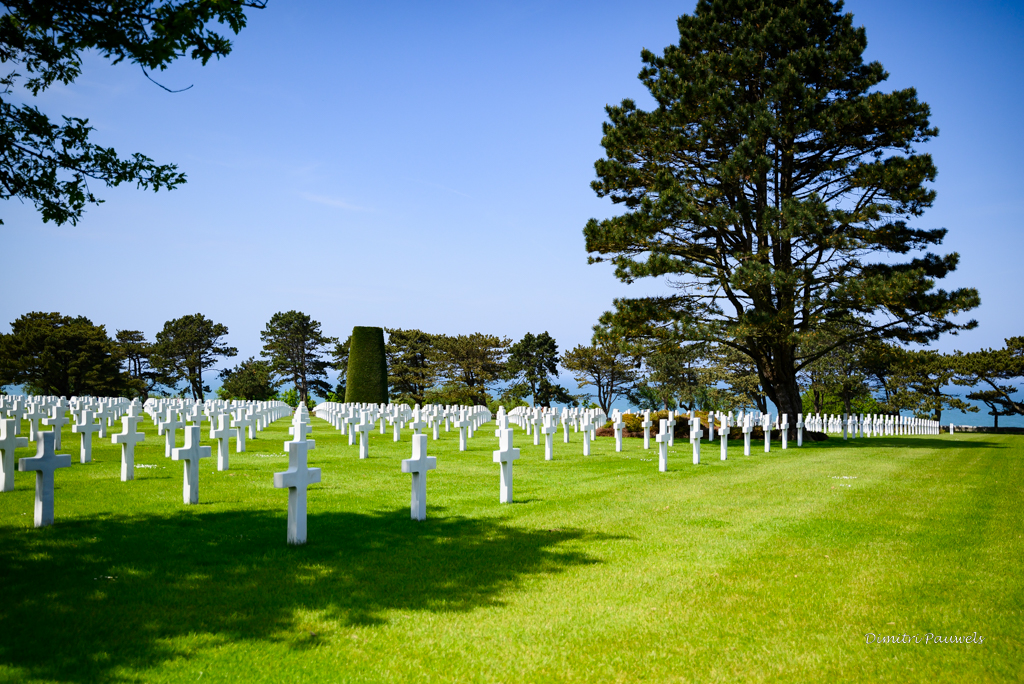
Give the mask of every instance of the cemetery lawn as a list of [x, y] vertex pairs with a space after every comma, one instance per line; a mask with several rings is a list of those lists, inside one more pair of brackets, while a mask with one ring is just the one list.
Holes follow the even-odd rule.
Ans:
[[[702, 466], [692, 466], [689, 443], [675, 443], [666, 473], [657, 472], [657, 450], [642, 451], [642, 440], [628, 439], [618, 455], [612, 438], [597, 438], [591, 457], [583, 457], [581, 434], [566, 446], [557, 432], [553, 462], [517, 427], [513, 505], [498, 504], [499, 466], [490, 460], [497, 443], [490, 422], [460, 454], [455, 430], [428, 444], [439, 465], [427, 478], [427, 521], [409, 520], [410, 476], [401, 474], [399, 460], [410, 456], [409, 430], [398, 445], [375, 431], [368, 460], [325, 422], [314, 418], [310, 466], [323, 468], [323, 483], [309, 488], [308, 545], [286, 546], [287, 492], [272, 488], [272, 473], [286, 469], [287, 419], [280, 420], [232, 457], [230, 471], [216, 472], [216, 457], [201, 461], [198, 506], [182, 504], [182, 464], [164, 459], [162, 441], [147, 417], [134, 482], [120, 482], [120, 447], [95, 439], [92, 464], [78, 464], [78, 437], [65, 427], [63, 453], [72, 454], [73, 466], [56, 472], [55, 525], [33, 528], [34, 474], [17, 473], [15, 492], [0, 494], [0, 682], [375, 682], [838, 681], [949, 682], [1020, 681], [1024, 675], [1024, 578], [1024, 437], [979, 434], [830, 441], [766, 454], [756, 441], [748, 458], [735, 441], [725, 463], [705, 440]], [[928, 637], [975, 636], [981, 643], [924, 643]], [[911, 643], [866, 643], [867, 635], [908, 637]]]

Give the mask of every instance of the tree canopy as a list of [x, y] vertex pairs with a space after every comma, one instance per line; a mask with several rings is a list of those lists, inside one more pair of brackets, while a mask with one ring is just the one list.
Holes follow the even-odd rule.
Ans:
[[125, 364], [126, 384], [126, 389], [130, 397], [137, 397], [145, 400], [160, 384], [165, 384], [164, 379], [151, 365], [150, 358], [152, 351], [152, 344], [147, 341], [143, 332], [135, 330], [117, 330], [115, 340], [121, 361]]
[[929, 121], [930, 110], [911, 87], [884, 93], [879, 87], [888, 76], [880, 63], [862, 61], [867, 36], [837, 2], [826, 0], [700, 0], [693, 14], [678, 18], [680, 41], [659, 55], [643, 50], [640, 78], [655, 100], [656, 108], [645, 112], [630, 99], [608, 108], [602, 143], [607, 156], [597, 162], [593, 190], [626, 210], [615, 218], [588, 221], [584, 233], [591, 262], [610, 261], [622, 282], [654, 277], [668, 282], [676, 291], [662, 296], [620, 299], [602, 321], [623, 336], [712, 342], [735, 349], [756, 368], [764, 392], [781, 411], [795, 416], [801, 405], [798, 372], [833, 349], [873, 337], [923, 343], [977, 324], [955, 322], [952, 317], [979, 305], [975, 289], [935, 290], [935, 282], [957, 268], [958, 254], [937, 255], [926, 250], [941, 243], [946, 230], [911, 227], [934, 200], [935, 163], [915, 148], [938, 133]]
[[321, 331], [321, 324], [304, 313], [293, 311], [275, 313], [259, 335], [264, 346], [260, 355], [268, 359], [271, 371], [293, 382], [301, 402], [305, 403], [312, 393], [326, 398], [331, 389], [327, 381], [326, 371], [332, 365], [323, 356], [329, 345], [338, 343], [336, 339], [324, 335]]
[[115, 395], [125, 390], [125, 376], [120, 372], [118, 346], [109, 338], [103, 325], [95, 325], [87, 318], [66, 316], [56, 312], [31, 312], [20, 317], [11, 323], [12, 333], [0, 335], [0, 385], [23, 385], [26, 392], [39, 395], [72, 396], [96, 395], [100, 396]]
[[557, 377], [559, 357], [557, 342], [546, 331], [537, 335], [527, 332], [520, 341], [511, 345], [505, 375], [514, 382], [523, 384], [529, 388], [529, 393], [532, 397], [534, 406], [549, 406], [553, 403], [574, 404], [574, 398], [562, 387], [552, 382], [551, 377]]
[[447, 388], [446, 392], [436, 396], [449, 397], [452, 403], [458, 403], [486, 405], [489, 398], [488, 389], [496, 385], [505, 375], [507, 357], [511, 339], [480, 333], [473, 333], [468, 335], [449, 336], [438, 335], [433, 338], [437, 349], [438, 371], [439, 378]]
[[563, 354], [562, 365], [572, 373], [579, 387], [594, 386], [597, 402], [605, 414], [610, 414], [612, 404], [619, 396], [626, 396], [636, 380], [636, 375], [633, 361], [614, 340], [599, 339], [591, 346], [579, 345]]
[[990, 348], [963, 354], [957, 360], [955, 381], [957, 385], [972, 387], [980, 385], [989, 389], [979, 389], [967, 398], [981, 401], [988, 406], [998, 422], [998, 415], [1024, 415], [1024, 402], [1013, 395], [1020, 390], [1013, 382], [1024, 378], [1024, 335], [1004, 339], [1005, 347], [998, 349]]
[[348, 363], [351, 345], [351, 335], [342, 342], [337, 340], [334, 347], [331, 351], [331, 360], [330, 365], [338, 374], [338, 378], [334, 393], [336, 401], [343, 402], [347, 391], [347, 375]]
[[225, 400], [236, 399], [245, 400], [266, 401], [274, 399], [280, 383], [276, 378], [269, 362], [251, 357], [234, 367], [222, 370], [220, 376], [222, 383], [217, 392], [219, 398]]
[[221, 341], [228, 333], [227, 326], [212, 321], [200, 313], [166, 321], [162, 330], [156, 336], [156, 342], [151, 353], [151, 361], [155, 369], [174, 386], [184, 380], [194, 399], [202, 400], [211, 388], [203, 383], [203, 372], [214, 365], [218, 358], [237, 356], [237, 349], [226, 345]]
[[386, 329], [388, 339], [385, 349], [388, 374], [389, 396], [393, 402], [413, 405], [426, 403], [425, 398], [426, 392], [435, 384], [437, 372], [436, 351], [434, 347], [434, 336], [417, 329]]
[[112, 147], [104, 147], [89, 141], [94, 129], [86, 119], [66, 115], [54, 122], [34, 105], [16, 101], [26, 94], [34, 97], [56, 83], [70, 84], [81, 75], [84, 54], [92, 51], [115, 64], [124, 61], [139, 65], [143, 72], [163, 70], [176, 59], [186, 56], [205, 64], [211, 59], [228, 55], [232, 43], [219, 32], [225, 28], [236, 34], [246, 25], [245, 9], [265, 7], [264, 1], [243, 0], [3, 0], [0, 18], [0, 61], [14, 68], [0, 78], [0, 199], [18, 198], [33, 204], [45, 221], [76, 224], [87, 203], [102, 203], [89, 188], [89, 181], [98, 181], [112, 187], [128, 182], [148, 190], [173, 189], [186, 181], [174, 164], [157, 164], [140, 152], [123, 159]]

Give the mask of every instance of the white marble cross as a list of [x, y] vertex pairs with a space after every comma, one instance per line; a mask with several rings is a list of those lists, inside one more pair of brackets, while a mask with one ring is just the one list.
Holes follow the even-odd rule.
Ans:
[[311, 432], [311, 426], [307, 423], [301, 422], [293, 425], [288, 431], [294, 436], [292, 440], [285, 442], [285, 453], [288, 453], [289, 446], [286, 446], [292, 442], [298, 442], [311, 441], [306, 439]]
[[392, 420], [393, 432], [393, 442], [401, 442], [401, 433], [403, 422], [401, 415], [395, 415]]
[[285, 443], [289, 457], [289, 467], [286, 471], [273, 474], [274, 488], [288, 488], [289, 492], [287, 530], [287, 540], [289, 544], [305, 544], [307, 539], [307, 487], [312, 484], [321, 482], [321, 468], [308, 468], [308, 449], [316, 444], [312, 439], [302, 441], [289, 441]]
[[[359, 432], [359, 458], [364, 459], [368, 458], [369, 439], [369, 434], [375, 425], [374, 421], [370, 418], [368, 413], [362, 412], [360, 422], [354, 426], [354, 429]], [[420, 434], [417, 430], [416, 435]]]
[[762, 417], [762, 427], [764, 435], [764, 453], [770, 453], [770, 438], [771, 426], [770, 415], [766, 413]]
[[236, 429], [236, 453], [241, 453], [245, 451], [246, 430], [251, 428], [255, 421], [245, 408], [237, 410], [235, 418], [230, 423], [231, 428]]
[[54, 473], [57, 468], [71, 467], [71, 455], [61, 455], [55, 454], [53, 432], [39, 433], [37, 448], [37, 456], [19, 459], [18, 466], [21, 472], [36, 471], [36, 477], [34, 520], [35, 527], [41, 527], [51, 525], [54, 520]]
[[743, 420], [742, 431], [744, 435], [744, 456], [750, 456], [751, 449], [752, 425], [752, 421], [750, 413], [744, 413]]
[[[187, 422], [200, 428], [201, 432], [203, 422], [210, 422], [209, 416], [208, 416], [197, 406], [192, 415], [189, 417]], [[211, 429], [212, 427], [212, 421], [211, 423]]]
[[421, 430], [427, 426], [426, 422], [422, 420], [421, 409], [417, 406], [413, 413], [413, 420], [409, 423], [409, 427], [414, 430], [414, 434], [417, 435], [421, 434]]
[[547, 415], [544, 420], [544, 424], [540, 431], [545, 437], [545, 460], [549, 461], [553, 460], [553, 435], [557, 428], [555, 424], [554, 417], [551, 415]]
[[108, 422], [113, 416], [113, 412], [110, 407], [101, 400], [99, 407], [99, 409], [94, 413], [99, 425], [98, 436], [102, 439], [106, 439], [107, 435], [106, 431], [108, 426]]
[[670, 409], [668, 412], [667, 424], [668, 428], [668, 446], [670, 447], [674, 446], [674, 428], [677, 423], [674, 409]]
[[208, 446], [200, 446], [201, 428], [197, 425], [189, 425], [184, 428], [185, 438], [185, 446], [172, 449], [171, 459], [177, 461], [185, 461], [183, 473], [183, 503], [188, 504], [198, 504], [198, 486], [199, 464], [200, 459], [212, 457], [212, 448]]
[[591, 439], [592, 431], [594, 425], [592, 416], [588, 413], [583, 417], [583, 421], [580, 428], [583, 432], [583, 456], [590, 456]]
[[613, 426], [616, 444], [615, 449], [616, 452], [622, 452], [622, 441], [625, 424], [622, 419], [622, 415], [616, 411]]
[[209, 438], [216, 440], [217, 446], [217, 471], [225, 471], [229, 469], [229, 460], [230, 446], [229, 441], [232, 431], [230, 414], [226, 413], [221, 413], [217, 418], [217, 424], [216, 429], [211, 419]]
[[47, 414], [43, 412], [41, 406], [31, 404], [23, 417], [29, 421], [29, 432], [28, 439], [33, 442], [38, 441], [39, 421], [46, 418]]
[[53, 427], [53, 431], [55, 435], [55, 451], [62, 448], [61, 432], [63, 427], [71, 421], [65, 416], [65, 409], [62, 407], [54, 407], [51, 412], [51, 416], [42, 420], [43, 424]]
[[785, 451], [788, 447], [788, 414], [782, 414], [779, 422], [779, 426], [781, 438], [781, 448]]
[[467, 416], [465, 410], [460, 410], [458, 419], [453, 421], [453, 426], [458, 427], [459, 429], [459, 452], [466, 451], [466, 441], [467, 429], [470, 424], [470, 421]]
[[722, 414], [720, 420], [721, 420], [719, 433], [720, 443], [720, 460], [724, 461], [727, 460], [728, 446], [727, 442], [730, 430], [731, 420], [731, 412]]
[[802, 413], [798, 413], [796, 425], [797, 437], [797, 446], [800, 447], [802, 446], [804, 423]]
[[412, 458], [401, 461], [401, 472], [412, 474], [411, 499], [411, 520], [425, 520], [426, 514], [426, 486], [427, 472], [436, 468], [436, 458], [427, 456], [427, 435], [413, 435], [412, 440]]
[[499, 450], [493, 451], [493, 461], [500, 464], [500, 503], [511, 503], [513, 499], [513, 462], [520, 457], [520, 450], [513, 447], [513, 431], [510, 427], [500, 431], [499, 440]]
[[650, 430], [653, 424], [650, 418], [650, 410], [644, 410], [644, 419], [641, 424], [644, 432], [644, 449], [647, 450], [650, 448]]
[[700, 447], [703, 434], [700, 417], [695, 414], [690, 417], [690, 440], [692, 445], [693, 457], [693, 465], [700, 465]]
[[79, 423], [73, 426], [72, 431], [81, 435], [80, 458], [81, 463], [89, 463], [91, 458], [92, 435], [100, 431], [101, 427], [99, 424], [93, 423], [93, 412], [88, 410], [83, 410], [80, 419]]
[[667, 472], [667, 461], [669, 436], [668, 419], [660, 419], [659, 424], [659, 432], [656, 437], [656, 441], [659, 446], [659, 472]]
[[139, 417], [126, 416], [121, 419], [123, 426], [123, 433], [110, 436], [112, 443], [122, 445], [121, 454], [121, 481], [129, 481], [134, 479], [134, 449], [136, 444], [145, 440], [145, 434], [141, 432], [136, 432]]
[[28, 437], [17, 437], [17, 426], [19, 421], [15, 419], [0, 419], [0, 448], [3, 452], [2, 465], [0, 472], [0, 491], [9, 492], [14, 490], [15, 454], [16, 448], [23, 448], [28, 446]]
[[166, 420], [158, 424], [158, 433], [165, 436], [165, 457], [171, 457], [172, 452], [175, 447], [176, 441], [176, 431], [184, 427], [184, 423], [178, 420], [178, 412], [172, 408], [168, 413]]

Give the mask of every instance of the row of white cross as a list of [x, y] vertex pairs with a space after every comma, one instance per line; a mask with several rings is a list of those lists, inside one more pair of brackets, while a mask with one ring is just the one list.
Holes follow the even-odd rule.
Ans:
[[491, 420], [491, 412], [484, 406], [445, 406], [428, 404], [422, 408], [417, 404], [413, 409], [403, 404], [365, 404], [326, 402], [315, 406], [314, 413], [348, 436], [349, 445], [354, 445], [357, 432], [359, 436], [359, 453], [361, 460], [369, 457], [369, 434], [379, 421], [379, 434], [386, 434], [386, 425], [392, 425], [394, 443], [401, 441], [402, 430], [407, 427], [413, 430], [414, 436], [421, 434], [424, 429], [431, 428], [434, 440], [439, 439], [441, 427], [448, 433], [452, 427], [459, 430], [460, 451], [467, 451], [467, 441], [482, 424]]
[[[53, 488], [54, 470], [72, 465], [70, 455], [55, 454], [61, 447], [61, 428], [69, 423], [64, 414], [70, 409], [76, 421], [71, 430], [81, 436], [80, 463], [91, 462], [92, 436], [97, 433], [103, 439], [111, 421], [121, 418], [123, 431], [111, 436], [112, 443], [121, 445], [121, 481], [134, 480], [134, 447], [145, 439], [144, 433], [138, 431], [138, 423], [143, 419], [141, 402], [118, 398], [72, 397], [71, 401], [54, 397], [42, 397], [26, 401], [4, 401], [0, 409], [12, 417], [0, 418], [0, 449], [4, 453], [0, 465], [0, 491], [8, 492], [14, 489], [15, 449], [27, 447], [30, 440], [36, 442], [36, 457], [18, 459], [18, 471], [36, 472], [35, 526], [42, 527], [53, 523]], [[218, 442], [218, 468], [226, 471], [230, 429], [237, 429], [237, 449], [244, 452], [244, 430], [248, 428], [251, 434], [290, 412], [290, 408], [281, 402], [232, 402], [230, 406], [223, 402], [190, 402], [179, 400], [148, 400], [145, 408], [166, 438], [165, 457], [184, 462], [183, 499], [185, 503], [198, 503], [198, 459], [210, 456], [211, 448], [199, 446], [203, 418], [211, 421], [210, 437]], [[21, 420], [37, 417], [44, 407], [51, 416], [41, 421], [52, 426], [52, 431], [43, 431], [30, 421], [29, 437], [18, 437]], [[175, 431], [184, 427], [185, 445], [179, 449], [175, 445]]]
[[[142, 418], [140, 402], [117, 398], [37, 398], [33, 401], [0, 399], [0, 410], [15, 417], [0, 419], [0, 448], [3, 452], [3, 492], [13, 489], [14, 449], [27, 446], [30, 438], [37, 443], [37, 456], [18, 460], [19, 471], [36, 471], [35, 526], [53, 524], [53, 471], [71, 465], [70, 456], [58, 454], [61, 427], [69, 422], [63, 415], [70, 409], [77, 422], [71, 429], [82, 436], [81, 463], [91, 460], [91, 434], [103, 434], [111, 421], [121, 418], [124, 432], [111, 436], [112, 443], [122, 445], [122, 481], [133, 480], [134, 446], [145, 438], [136, 428]], [[218, 441], [218, 470], [228, 470], [228, 440], [235, 429], [237, 452], [244, 452], [246, 431], [251, 437], [292, 410], [281, 402], [198, 402], [162, 399], [146, 401], [145, 410], [165, 437], [165, 456], [183, 463], [183, 502], [189, 504], [198, 503], [199, 460], [212, 456], [212, 447], [200, 445], [202, 422], [211, 422], [210, 438]], [[436, 468], [436, 458], [427, 457], [427, 436], [420, 431], [431, 427], [436, 441], [441, 426], [460, 430], [460, 451], [466, 451], [466, 439], [492, 416], [485, 407], [418, 406], [324, 403], [315, 408], [317, 415], [348, 434], [350, 446], [359, 432], [360, 458], [368, 458], [368, 433], [379, 419], [380, 433], [385, 434], [385, 422], [393, 425], [395, 442], [400, 440], [403, 427], [412, 428], [412, 458], [401, 461], [402, 472], [412, 474], [411, 516], [415, 520], [426, 519], [426, 472]], [[493, 460], [500, 465], [499, 502], [511, 503], [513, 495], [513, 464], [519, 457], [509, 420], [523, 426], [538, 446], [541, 433], [545, 436], [545, 461], [553, 458], [552, 444], [556, 421], [560, 416], [566, 444], [569, 440], [569, 426], [584, 433], [584, 455], [588, 455], [596, 427], [607, 419], [600, 410], [563, 409], [560, 415], [549, 409], [518, 408], [507, 414], [502, 406], [497, 414], [499, 449], [493, 452]], [[306, 541], [306, 487], [321, 480], [320, 468], [308, 468], [308, 451], [316, 446], [310, 438], [309, 414], [304, 406], [295, 410], [289, 431], [293, 438], [284, 445], [289, 458], [289, 470], [274, 474], [274, 487], [289, 488], [288, 543], [299, 544]], [[796, 426], [798, 447], [804, 427], [867, 436], [874, 434], [929, 434], [939, 426], [935, 421], [887, 416], [808, 417], [806, 424], [799, 413]], [[759, 417], [769, 453], [771, 428], [781, 431], [782, 449], [787, 448], [788, 420], [785, 413], [772, 422], [769, 414], [737, 414], [736, 418], [744, 435], [744, 454], [749, 456], [752, 427]], [[658, 425], [659, 471], [667, 471], [668, 448], [674, 444], [675, 411]], [[727, 459], [727, 442], [733, 419], [731, 413], [716, 413], [709, 422], [708, 439], [714, 441], [716, 422], [721, 444], [720, 460]], [[700, 444], [704, 433], [699, 415], [689, 412], [689, 429], [694, 464], [700, 464]], [[625, 416], [615, 409], [611, 418], [617, 451], [621, 451]], [[649, 449], [652, 424], [649, 411], [643, 415], [644, 449]], [[30, 421], [30, 437], [17, 436], [22, 418]], [[175, 432], [183, 428], [185, 446], [175, 447]], [[32, 421], [33, 417], [54, 428], [44, 432]]]

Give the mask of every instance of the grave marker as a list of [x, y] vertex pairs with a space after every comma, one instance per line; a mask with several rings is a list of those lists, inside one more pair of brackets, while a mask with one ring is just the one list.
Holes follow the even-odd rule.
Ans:
[[557, 428], [555, 427], [553, 416], [547, 415], [544, 420], [544, 425], [541, 430], [545, 437], [545, 460], [549, 461], [553, 460], [553, 435]]
[[200, 459], [212, 457], [212, 447], [200, 445], [201, 429], [198, 425], [190, 425], [185, 427], [185, 443], [183, 447], [172, 449], [171, 459], [177, 461], [184, 461], [183, 468], [183, 503], [188, 504], [198, 504], [198, 486], [199, 464]]
[[215, 439], [217, 443], [217, 471], [225, 471], [229, 469], [229, 441], [232, 429], [230, 426], [230, 414], [223, 413], [219, 415], [217, 419], [218, 428], [215, 430], [212, 419], [209, 437], [211, 439]]
[[58, 450], [62, 448], [62, 444], [61, 433], [63, 426], [67, 425], [70, 421], [65, 415], [63, 407], [58, 406], [53, 408], [50, 417], [43, 419], [43, 424], [53, 427], [53, 431], [55, 435], [55, 445], [54, 449]]
[[123, 426], [123, 433], [110, 436], [112, 443], [121, 445], [121, 481], [129, 481], [134, 479], [134, 448], [136, 444], [144, 441], [145, 435], [141, 432], [136, 432], [137, 424], [140, 417], [126, 416], [121, 419]]
[[316, 443], [312, 440], [294, 441], [285, 442], [289, 457], [289, 467], [286, 471], [273, 474], [274, 488], [285, 488], [289, 490], [287, 529], [287, 540], [289, 544], [298, 545], [306, 543], [307, 539], [307, 489], [309, 485], [321, 482], [321, 468], [308, 468], [308, 449]]
[[[359, 432], [359, 459], [368, 459], [369, 435], [376, 423], [372, 420], [367, 412], [361, 412], [362, 421], [354, 426], [354, 429]], [[418, 430], [413, 437], [420, 436]]]
[[513, 499], [513, 464], [520, 456], [520, 450], [513, 447], [513, 431], [510, 427], [502, 430], [499, 436], [499, 450], [493, 452], [493, 461], [500, 464], [500, 503], [511, 503]]
[[56, 469], [70, 467], [71, 463], [71, 455], [55, 454], [53, 432], [40, 433], [37, 445], [37, 456], [19, 459], [18, 464], [20, 472], [36, 471], [36, 479], [34, 517], [35, 527], [42, 527], [51, 525], [54, 520], [54, 474]]
[[690, 422], [690, 440], [692, 445], [693, 457], [693, 465], [700, 465], [700, 446], [703, 435], [703, 431], [701, 428], [701, 421], [699, 416], [695, 415], [691, 415]]
[[401, 469], [403, 473], [408, 473], [412, 474], [411, 497], [411, 520], [425, 520], [426, 514], [426, 481], [428, 471], [436, 468], [436, 458], [427, 456], [427, 435], [413, 435], [412, 440], [412, 458], [401, 461]]
[[91, 449], [92, 435], [100, 430], [100, 425], [93, 423], [93, 412], [88, 410], [83, 410], [80, 417], [81, 419], [77, 425], [73, 426], [72, 431], [81, 435], [80, 456], [80, 462], [83, 464], [91, 462]]
[[727, 452], [728, 448], [727, 441], [729, 436], [731, 420], [731, 410], [730, 412], [722, 415], [719, 434], [721, 446], [720, 447], [720, 460], [724, 461], [727, 460]]
[[668, 419], [660, 419], [659, 433], [656, 437], [656, 441], [659, 446], [659, 472], [667, 472], [667, 452], [669, 439], [668, 430]]
[[2, 464], [2, 470], [0, 470], [0, 491], [7, 492], [14, 491], [14, 474], [16, 465], [15, 450], [19, 447], [23, 448], [28, 446], [28, 437], [17, 437], [18, 419], [0, 419], [0, 449], [3, 453]]

